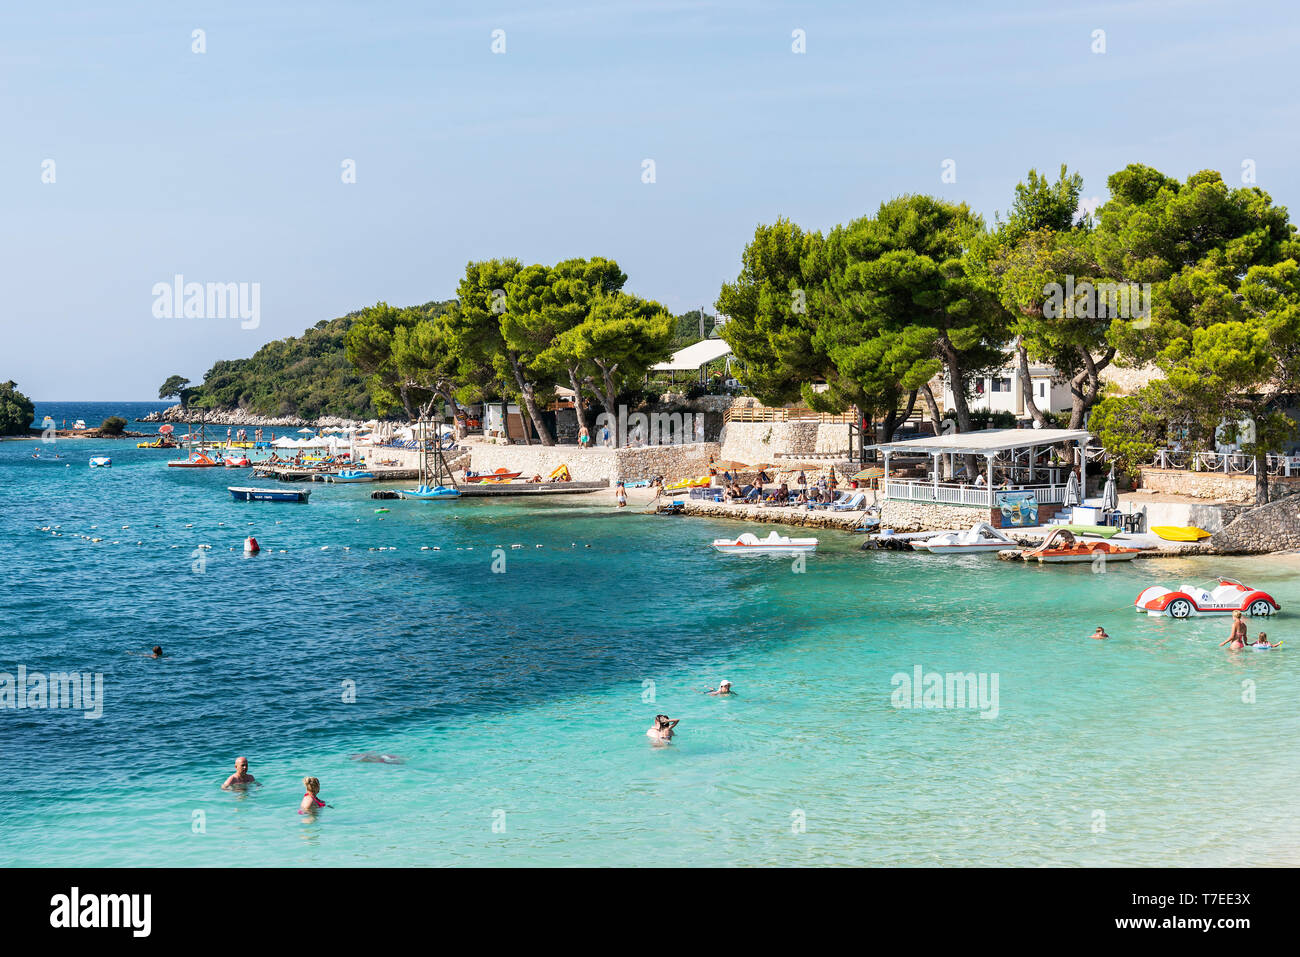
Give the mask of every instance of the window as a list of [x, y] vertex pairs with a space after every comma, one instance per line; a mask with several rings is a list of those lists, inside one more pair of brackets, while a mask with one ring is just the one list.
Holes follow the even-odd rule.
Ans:
[[1046, 384], [1041, 381], [1038, 384], [1038, 395], [1040, 398], [1045, 397], [1046, 393]]
[[992, 392], [1011, 392], [1011, 378], [996, 378], [992, 380]]

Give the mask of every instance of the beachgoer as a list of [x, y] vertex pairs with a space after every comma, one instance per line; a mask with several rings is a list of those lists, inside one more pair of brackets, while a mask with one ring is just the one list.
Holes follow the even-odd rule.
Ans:
[[300, 803], [299, 814], [311, 813], [320, 808], [330, 806], [319, 799], [320, 783], [317, 778], [309, 776], [303, 779], [305, 793]]
[[1261, 631], [1258, 635], [1257, 640], [1252, 645], [1252, 647], [1259, 647], [1268, 648], [1273, 646], [1268, 640], [1265, 632]]
[[717, 689], [709, 689], [708, 694], [716, 696], [733, 695], [732, 686], [729, 680], [724, 679], [720, 681]]
[[654, 739], [665, 741], [670, 740], [673, 736], [673, 730], [681, 719], [670, 719], [667, 715], [660, 714], [655, 716], [655, 724], [647, 730], [646, 735]]
[[1246, 623], [1240, 610], [1233, 610], [1233, 620], [1229, 637], [1220, 643], [1220, 648], [1227, 644], [1231, 650], [1239, 650], [1245, 647], [1248, 636]]
[[625, 487], [623, 482], [618, 482], [616, 488], [615, 494], [616, 500], [616, 506], [620, 508], [625, 507], [627, 503], [627, 499]]
[[588, 430], [586, 426], [581, 427], [578, 439], [581, 447], [585, 448], [590, 444], [591, 438]]
[[163, 651], [161, 647], [156, 645], [152, 648], [151, 655], [152, 658], [159, 658], [163, 657]]
[[234, 765], [235, 769], [235, 773], [231, 774], [222, 786], [222, 789], [230, 790], [237, 786], [241, 786], [246, 785], [255, 781], [254, 777], [248, 773], [248, 763], [246, 757], [240, 756], [235, 759]]
[[1098, 626], [1095, 632], [1089, 637], [1099, 640], [1104, 640], [1110, 637], [1106, 632], [1102, 626]]

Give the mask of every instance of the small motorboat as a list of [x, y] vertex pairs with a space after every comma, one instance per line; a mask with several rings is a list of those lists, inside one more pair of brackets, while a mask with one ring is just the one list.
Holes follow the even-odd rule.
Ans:
[[175, 460], [167, 462], [167, 467], [182, 468], [208, 468], [221, 467], [222, 463], [212, 458], [202, 451], [193, 451], [187, 459], [181, 460]]
[[1084, 542], [1066, 529], [1058, 527], [1039, 545], [1025, 549], [1000, 551], [999, 558], [1018, 559], [1028, 562], [1051, 563], [1079, 563], [1097, 561], [1123, 561], [1130, 560], [1140, 554], [1143, 549], [1117, 545], [1107, 541]]
[[112, 459], [107, 456], [94, 456], [89, 459], [89, 468], [98, 468], [111, 467], [112, 463]]
[[1156, 616], [1166, 616], [1178, 619], [1206, 615], [1226, 615], [1238, 610], [1253, 617], [1268, 616], [1280, 611], [1280, 605], [1270, 594], [1230, 578], [1221, 577], [1201, 585], [1184, 584], [1173, 589], [1152, 585], [1141, 592], [1134, 603], [1136, 612]]
[[1151, 526], [1150, 531], [1164, 540], [1184, 542], [1195, 542], [1211, 536], [1210, 532], [1197, 527]]
[[311, 489], [288, 489], [245, 487], [228, 487], [228, 490], [236, 501], [256, 501], [298, 503], [308, 503], [311, 493]]
[[367, 471], [356, 469], [343, 469], [336, 473], [329, 474], [325, 476], [325, 481], [336, 483], [354, 483], [371, 482], [375, 480], [374, 474]]
[[229, 468], [242, 468], [251, 467], [252, 464], [246, 455], [242, 455], [238, 458], [230, 457], [226, 457], [223, 461], [224, 467]]
[[723, 554], [770, 554], [783, 555], [815, 552], [818, 542], [817, 538], [790, 538], [773, 531], [765, 539], [760, 539], [751, 532], [744, 533], [735, 539], [719, 539], [712, 542], [713, 550]]
[[927, 550], [934, 554], [942, 554], [994, 552], [1017, 547], [1017, 542], [996, 529], [986, 522], [977, 522], [965, 531], [942, 534], [931, 538], [911, 542], [913, 550]]
[[457, 499], [463, 494], [457, 489], [440, 485], [431, 487], [427, 485], [421, 485], [413, 490], [398, 490], [397, 495], [402, 499], [429, 501]]
[[502, 467], [490, 473], [478, 473], [466, 472], [464, 480], [468, 483], [490, 483], [507, 482], [517, 479], [523, 474], [519, 471], [511, 472]]

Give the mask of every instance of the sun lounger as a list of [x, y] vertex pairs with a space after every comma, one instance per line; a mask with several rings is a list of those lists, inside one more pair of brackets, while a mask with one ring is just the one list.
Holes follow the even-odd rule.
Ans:
[[844, 500], [831, 504], [829, 510], [836, 511], [847, 511], [858, 510], [864, 508], [866, 496], [864, 492], [859, 492]]

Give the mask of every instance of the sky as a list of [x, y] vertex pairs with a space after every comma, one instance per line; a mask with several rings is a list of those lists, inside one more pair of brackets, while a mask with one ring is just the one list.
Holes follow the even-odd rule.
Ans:
[[[1300, 203], [1300, 113], [1291, 76], [1300, 23], [1286, 2], [808, 2], [631, 0], [627, 2], [158, 2], [3, 4], [0, 17], [0, 374], [36, 400], [151, 400], [171, 373], [199, 381], [216, 360], [248, 356], [265, 343], [381, 300], [400, 306], [451, 297], [468, 261], [497, 256], [546, 263], [577, 256], [612, 256], [629, 276], [626, 289], [680, 311], [713, 304], [757, 226], [782, 216], [821, 231], [866, 214], [894, 196], [923, 192], [966, 202], [991, 221], [1031, 167], [1054, 174], [1063, 162], [1084, 176], [1084, 196], [1105, 201], [1107, 175], [1135, 161], [1180, 177], [1211, 167], [1239, 186], [1245, 162], [1279, 205]], [[184, 282], [257, 284], [257, 319], [167, 316], [156, 286]]]

